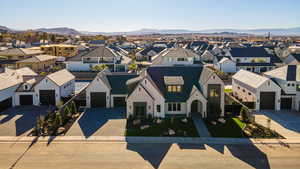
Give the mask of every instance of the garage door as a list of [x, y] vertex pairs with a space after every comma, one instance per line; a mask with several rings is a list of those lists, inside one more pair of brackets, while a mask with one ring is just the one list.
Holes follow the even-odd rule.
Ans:
[[9, 99], [6, 99], [0, 102], [0, 112], [1, 112], [8, 108], [12, 107], [12, 98], [7, 98]]
[[275, 108], [275, 92], [261, 92], [260, 95], [260, 109], [263, 110], [274, 110]]
[[91, 107], [106, 107], [106, 93], [104, 92], [91, 92], [90, 96], [91, 102]]
[[113, 97], [114, 108], [115, 107], [126, 107], [126, 104], [125, 97]]
[[40, 90], [39, 93], [40, 99], [40, 103], [43, 105], [55, 105], [55, 90]]
[[281, 109], [292, 109], [292, 98], [281, 98]]
[[19, 99], [20, 101], [20, 105], [32, 105], [33, 103], [33, 96], [31, 95], [20, 95]]

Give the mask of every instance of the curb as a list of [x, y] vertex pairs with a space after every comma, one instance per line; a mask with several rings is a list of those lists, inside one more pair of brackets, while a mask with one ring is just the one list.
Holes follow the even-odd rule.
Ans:
[[75, 142], [89, 143], [92, 142], [112, 142], [135, 143], [171, 143], [202, 144], [282, 144], [280, 145], [287, 144], [300, 144], [300, 138], [278, 139], [257, 139], [235, 138], [218, 138], [204, 137], [200, 138], [182, 137], [135, 137], [113, 136], [92, 136], [87, 138], [80, 136], [60, 136], [54, 137], [56, 136], [38, 137], [30, 137], [26, 136], [24, 137], [2, 136], [0, 138], [0, 142], [7, 142], [22, 143], [39, 142], [52, 143]]

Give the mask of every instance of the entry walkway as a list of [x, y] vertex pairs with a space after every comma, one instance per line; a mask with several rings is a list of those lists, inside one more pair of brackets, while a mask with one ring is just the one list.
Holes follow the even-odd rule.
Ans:
[[196, 115], [192, 115], [192, 118], [196, 128], [200, 137], [211, 137], [211, 136], [205, 124], [200, 115], [201, 114], [194, 114]]

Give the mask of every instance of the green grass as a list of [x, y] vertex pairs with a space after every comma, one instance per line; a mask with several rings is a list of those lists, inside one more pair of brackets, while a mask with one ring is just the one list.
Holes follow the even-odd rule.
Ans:
[[[140, 125], [135, 126], [132, 124], [133, 120], [127, 120], [126, 130], [125, 132], [125, 136], [141, 136], [162, 137], [199, 137], [198, 133], [196, 129], [192, 120], [188, 119], [187, 123], [181, 122], [182, 118], [174, 118], [173, 122], [172, 124], [171, 119], [167, 118], [169, 119], [163, 119], [161, 123], [159, 124], [156, 123], [152, 120], [147, 119], [143, 120], [142, 121]], [[169, 135], [168, 132], [169, 128], [175, 131], [175, 135]], [[141, 130], [139, 127], [144, 125], [149, 125], [150, 127], [146, 129]]]
[[232, 89], [224, 89], [224, 92], [227, 93], [232, 93]]
[[205, 121], [208, 129], [210, 133], [213, 137], [225, 137], [238, 138], [242, 138], [244, 137], [242, 129], [246, 124], [241, 121], [237, 118], [229, 118], [231, 119], [226, 119], [226, 121], [224, 124], [217, 122], [217, 124], [215, 125], [211, 124], [211, 122], [209, 121]]

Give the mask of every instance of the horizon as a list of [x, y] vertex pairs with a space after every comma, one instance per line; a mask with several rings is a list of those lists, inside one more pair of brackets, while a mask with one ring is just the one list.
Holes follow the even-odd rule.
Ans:
[[224, 1], [220, 2], [216, 0], [204, 0], [200, 1], [194, 0], [187, 0], [183, 2], [178, 0], [167, 0], [163, 1], [155, 0], [152, 1], [126, 0], [119, 2], [115, 0], [107, 1], [88, 0], [83, 4], [80, 0], [68, 1], [64, 1], [54, 0], [50, 2], [41, 2], [37, 0], [30, 0], [22, 2], [16, 0], [4, 1], [0, 6], [1, 16], [0, 14], [1, 25], [17, 30], [23, 30], [45, 28], [52, 28], [63, 27], [72, 28], [79, 31], [96, 32], [129, 32], [143, 29], [174, 30], [186, 30], [195, 31], [213, 29], [243, 29], [247, 30], [258, 29], [287, 29], [300, 27], [299, 21], [300, 15], [297, 8], [300, 4], [300, 1], [294, 0], [288, 0], [284, 2], [277, 0], [267, 0], [263, 2], [256, 0], [249, 1], [235, 0]]

